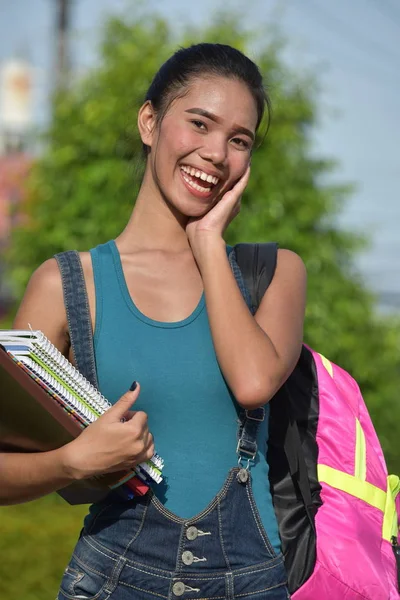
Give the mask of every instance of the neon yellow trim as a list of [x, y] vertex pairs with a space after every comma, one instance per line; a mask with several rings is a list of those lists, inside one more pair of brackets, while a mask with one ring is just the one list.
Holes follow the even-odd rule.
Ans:
[[362, 481], [366, 481], [366, 445], [365, 436], [360, 422], [356, 417], [356, 435], [355, 458], [355, 469], [354, 476]]
[[353, 496], [362, 500], [372, 506], [380, 510], [384, 513], [386, 504], [386, 492], [366, 481], [363, 481], [353, 476], [325, 465], [318, 464], [318, 477], [320, 482], [323, 482], [337, 489], [345, 492]]
[[399, 527], [398, 518], [395, 501], [397, 495], [400, 491], [400, 480], [398, 476], [394, 475], [389, 475], [387, 479], [387, 486], [386, 503], [384, 513], [383, 527], [382, 534], [382, 538], [390, 542], [393, 536], [397, 537]]
[[333, 378], [334, 374], [333, 373], [333, 368], [332, 364], [326, 357], [321, 354], [319, 354], [320, 357], [324, 366], [328, 372], [331, 377]]

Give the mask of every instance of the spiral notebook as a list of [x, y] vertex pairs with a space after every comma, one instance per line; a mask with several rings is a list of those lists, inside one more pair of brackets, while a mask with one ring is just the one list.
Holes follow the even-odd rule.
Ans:
[[[59, 447], [75, 438], [86, 427], [111, 407], [111, 403], [94, 387], [79, 372], [40, 331], [0, 330], [0, 450], [31, 452], [49, 450]], [[101, 500], [111, 489], [128, 498], [146, 493], [150, 484], [162, 482], [163, 459], [155, 453], [150, 460], [139, 465], [127, 472], [108, 474], [69, 486], [57, 492], [71, 504], [86, 503]]]

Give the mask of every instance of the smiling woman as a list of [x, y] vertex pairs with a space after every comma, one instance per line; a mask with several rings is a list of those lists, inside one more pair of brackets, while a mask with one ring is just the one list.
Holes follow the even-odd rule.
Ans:
[[[205, 75], [199, 80], [195, 79], [187, 86], [185, 94], [176, 96], [170, 103], [162, 119], [158, 115], [152, 102], [147, 101], [139, 112], [139, 129], [146, 147], [154, 149], [148, 152], [148, 164], [147, 177], [155, 180], [164, 197], [186, 215], [199, 217], [217, 203], [226, 191], [230, 189], [244, 174], [249, 164], [256, 129], [259, 118], [253, 96], [246, 84], [239, 80], [223, 76]], [[180, 187], [182, 180], [190, 195], [184, 193]], [[206, 199], [207, 202], [195, 203], [194, 198]], [[180, 175], [175, 181], [174, 174]]]
[[[237, 49], [219, 44], [200, 44], [179, 50], [159, 70], [138, 113], [138, 127], [146, 154], [146, 172], [128, 224], [119, 236], [81, 255], [94, 338], [94, 359], [100, 391], [115, 405], [71, 443], [56, 451], [26, 456], [4, 454], [0, 463], [0, 502], [9, 504], [37, 498], [77, 480], [134, 466], [154, 454], [154, 440], [165, 461], [167, 486], [158, 485], [145, 496], [124, 500], [113, 491], [104, 502], [92, 506], [61, 584], [58, 599], [142, 600], [158, 598], [247, 599], [287, 600], [288, 594], [279, 536], [269, 488], [266, 449], [268, 434], [268, 402], [293, 370], [300, 354], [305, 304], [305, 271], [301, 258], [287, 250], [279, 250], [275, 274], [254, 318], [247, 308], [232, 273], [223, 236], [228, 225], [239, 213], [241, 196], [248, 182], [255, 136], [268, 102], [258, 67]], [[73, 362], [61, 277], [55, 259], [49, 259], [33, 275], [13, 326], [40, 329]], [[249, 409], [257, 409], [257, 427], [245, 432], [255, 449], [252, 469], [237, 468], [238, 415]]]

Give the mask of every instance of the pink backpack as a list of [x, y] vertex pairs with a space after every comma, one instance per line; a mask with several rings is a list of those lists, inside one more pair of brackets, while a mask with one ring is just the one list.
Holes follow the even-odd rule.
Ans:
[[[400, 505], [400, 477], [388, 474], [382, 450], [357, 383], [348, 373], [308, 347], [304, 345], [299, 362], [290, 378], [269, 404], [270, 408], [268, 461], [270, 466], [270, 484], [288, 573], [289, 587], [293, 600], [399, 600], [400, 548], [398, 544]], [[273, 277], [276, 263], [277, 244], [238, 244], [230, 255], [230, 262], [239, 286], [253, 313]]]
[[319, 450], [317, 467], [318, 479], [321, 485], [321, 505], [315, 514], [316, 540], [316, 560], [312, 575], [293, 595], [293, 600], [338, 599], [399, 600], [396, 560], [399, 550], [397, 546], [398, 518], [400, 511], [400, 481], [396, 475], [388, 475], [382, 450], [358, 386], [354, 379], [345, 371], [314, 351], [310, 351], [315, 364], [319, 395], [319, 417], [316, 438]]

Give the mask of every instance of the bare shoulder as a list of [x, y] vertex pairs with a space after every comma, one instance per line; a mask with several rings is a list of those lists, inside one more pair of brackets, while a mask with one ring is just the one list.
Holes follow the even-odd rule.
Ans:
[[296, 253], [288, 249], [279, 249], [277, 255], [277, 264], [276, 273], [279, 277], [279, 275], [289, 276], [293, 276], [293, 275], [301, 280], [305, 280], [307, 276], [306, 268], [304, 262], [300, 256]]
[[[46, 292], [52, 296], [52, 300], [57, 299], [63, 300], [63, 290], [61, 274], [57, 262], [55, 258], [50, 258], [40, 265], [34, 272], [31, 277], [26, 290], [26, 294], [39, 296], [44, 292]], [[80, 252], [79, 254], [85, 279], [89, 284], [93, 279], [93, 273], [90, 252]]]
[[272, 280], [264, 295], [260, 305], [261, 309], [266, 308], [269, 312], [273, 306], [278, 306], [284, 296], [290, 302], [303, 306], [305, 301], [306, 288], [307, 282], [307, 274], [305, 265], [301, 257], [293, 251], [286, 249], [279, 249], [277, 255], [277, 263], [275, 272]]
[[63, 290], [61, 276], [56, 260], [52, 258], [43, 263], [35, 270], [30, 279], [13, 324], [15, 329], [27, 329], [31, 327], [42, 331], [64, 354], [67, 350], [68, 344], [67, 319], [63, 297]]
[[25, 294], [24, 299], [30, 299], [34, 302], [37, 300], [43, 301], [42, 295], [49, 294], [54, 300], [54, 294], [56, 298], [63, 294], [61, 275], [56, 260], [52, 258], [42, 263], [33, 273], [29, 281]]
[[[42, 331], [46, 336], [65, 356], [69, 356], [70, 342], [68, 327], [68, 321], [64, 301], [64, 295], [61, 274], [55, 258], [50, 258], [43, 263], [35, 270], [30, 279], [13, 324], [14, 329], [26, 329], [30, 327]], [[89, 252], [83, 252], [79, 254], [84, 274], [93, 326], [95, 314], [94, 285], [91, 257]]]

